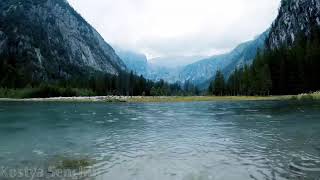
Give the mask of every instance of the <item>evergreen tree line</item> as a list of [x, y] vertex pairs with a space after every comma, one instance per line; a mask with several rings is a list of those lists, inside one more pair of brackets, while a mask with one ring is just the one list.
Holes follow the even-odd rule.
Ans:
[[308, 36], [301, 34], [297, 37], [295, 42], [288, 47], [284, 46], [278, 49], [273, 49], [267, 48], [262, 52], [258, 51], [257, 55], [253, 62], [250, 66], [246, 65], [242, 67], [235, 69], [233, 73], [226, 79], [221, 71], [217, 71], [216, 75], [213, 81], [212, 81], [208, 90], [209, 94], [220, 95], [280, 95], [306, 93], [320, 90], [320, 30], [318, 27], [314, 27]]
[[178, 82], [171, 84], [162, 80], [155, 82], [154, 81], [145, 79], [142, 75], [138, 76], [131, 71], [130, 73], [125, 72], [121, 72], [118, 76], [111, 76], [107, 74], [103, 74], [92, 76], [87, 81], [83, 81], [83, 78], [81, 79], [82, 83], [78, 81], [70, 82], [71, 81], [65, 82], [63, 86], [69, 86], [81, 88], [88, 88], [92, 90], [98, 94], [96, 95], [107, 95], [105, 94], [114, 95], [137, 96], [171, 96], [192, 95], [196, 93], [195, 89], [189, 87], [194, 85], [184, 86]]
[[[74, 71], [72, 78], [67, 79], [59, 77], [55, 78], [57, 80], [34, 80], [30, 77], [28, 72], [14, 61], [3, 60], [0, 64], [0, 89], [38, 89], [43, 89], [32, 97], [40, 95], [42, 97], [65, 96], [76, 96], [82, 93], [76, 93], [71, 89], [85, 90], [85, 95], [97, 95], [101, 96], [108, 95], [141, 96], [176, 96], [193, 95], [199, 92], [193, 84], [189, 83], [183, 84], [178, 82], [173, 84], [168, 83], [163, 80], [156, 82], [147, 79], [142, 76], [137, 75], [131, 71], [130, 73], [122, 71], [117, 75], [112, 75], [94, 71], [94, 73], [84, 72], [79, 72], [79, 76], [76, 76]], [[16, 58], [8, 58], [12, 60]]]

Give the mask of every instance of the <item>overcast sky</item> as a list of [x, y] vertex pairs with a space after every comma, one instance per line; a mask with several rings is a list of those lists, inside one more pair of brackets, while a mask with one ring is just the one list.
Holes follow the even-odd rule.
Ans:
[[104, 38], [109, 44], [119, 46], [123, 48], [135, 50], [146, 54], [149, 58], [163, 56], [168, 56], [211, 55], [224, 52], [233, 48], [238, 44], [251, 39], [268, 28], [276, 17], [278, 9], [280, 5], [280, 0], [69, 0], [69, 2]]

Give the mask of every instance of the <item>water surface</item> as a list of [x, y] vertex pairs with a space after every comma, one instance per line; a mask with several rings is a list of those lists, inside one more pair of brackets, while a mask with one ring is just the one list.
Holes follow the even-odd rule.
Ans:
[[224, 179], [228, 180], [269, 179], [320, 179], [320, 105], [316, 103], [298, 104], [290, 102], [209, 102], [187, 103], [121, 104], [83, 103], [36, 103], [0, 102], [0, 165], [10, 169], [29, 167], [47, 168], [54, 165], [59, 158], [88, 158], [92, 163], [90, 174], [94, 179], [119, 180], [207, 180]]

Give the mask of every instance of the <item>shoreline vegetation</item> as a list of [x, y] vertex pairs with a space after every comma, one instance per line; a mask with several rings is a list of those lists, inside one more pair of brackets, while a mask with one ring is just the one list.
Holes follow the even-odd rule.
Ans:
[[0, 98], [0, 101], [5, 102], [3, 101], [16, 102], [112, 102], [135, 103], [141, 103], [174, 102], [194, 102], [217, 101], [284, 101], [288, 100], [297, 101], [312, 101], [316, 100], [316, 101], [320, 100], [320, 91], [312, 93], [305, 94], [293, 95], [271, 96], [89, 96], [67, 97], [61, 97], [39, 98]]

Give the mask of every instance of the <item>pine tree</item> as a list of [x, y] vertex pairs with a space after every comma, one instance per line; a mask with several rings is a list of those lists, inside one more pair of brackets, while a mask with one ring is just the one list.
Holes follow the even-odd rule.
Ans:
[[221, 96], [224, 95], [225, 91], [225, 81], [224, 76], [220, 70], [219, 69], [216, 73], [215, 78], [213, 84], [213, 94], [217, 96]]

